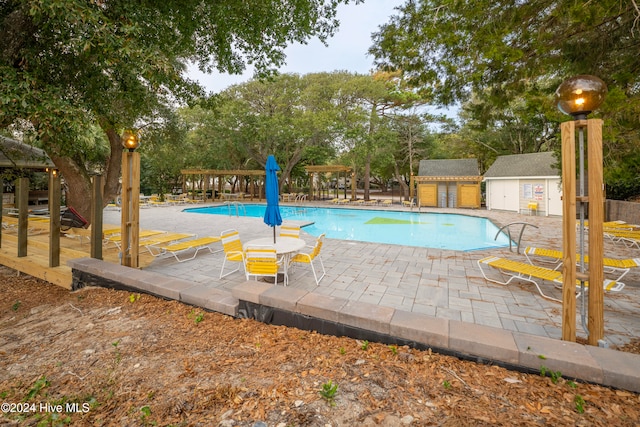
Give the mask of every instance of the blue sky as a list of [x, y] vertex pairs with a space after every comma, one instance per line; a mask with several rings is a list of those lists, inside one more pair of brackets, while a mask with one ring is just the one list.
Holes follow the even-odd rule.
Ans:
[[[367, 55], [367, 50], [372, 45], [371, 34], [377, 31], [380, 25], [385, 24], [390, 16], [395, 13], [394, 8], [403, 4], [406, 0], [367, 0], [362, 4], [340, 5], [338, 9], [338, 18], [340, 22], [340, 26], [336, 34], [330, 39], [326, 47], [316, 39], [312, 40], [306, 45], [295, 44], [287, 48], [285, 52], [287, 56], [286, 65], [280, 68], [279, 72], [304, 74], [323, 71], [330, 72], [338, 70], [364, 74], [369, 73], [373, 67], [373, 58]], [[203, 84], [207, 91], [218, 92], [234, 84], [245, 82], [252, 77], [253, 70], [249, 69], [242, 75], [229, 75], [216, 73], [209, 75], [203, 74], [194, 68], [189, 71], [189, 75]]]

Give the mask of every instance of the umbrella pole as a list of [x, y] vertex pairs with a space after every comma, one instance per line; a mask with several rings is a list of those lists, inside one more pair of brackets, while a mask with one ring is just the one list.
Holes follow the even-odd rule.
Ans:
[[275, 245], [276, 242], [276, 228], [274, 225], [273, 230], [273, 241]]

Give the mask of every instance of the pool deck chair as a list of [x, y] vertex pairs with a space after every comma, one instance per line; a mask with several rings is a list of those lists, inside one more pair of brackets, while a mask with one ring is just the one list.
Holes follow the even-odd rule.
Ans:
[[[272, 246], [256, 245], [248, 245], [244, 254], [244, 258], [245, 274], [248, 281], [252, 277], [273, 277], [276, 284], [278, 280], [278, 271], [281, 265], [274, 247]], [[284, 286], [289, 285], [286, 273], [284, 276]]]
[[[549, 300], [557, 302], [562, 302], [562, 301], [544, 294], [539, 284], [535, 279], [552, 282], [556, 285], [562, 286], [563, 277], [562, 272], [545, 267], [537, 266], [526, 263], [492, 256], [476, 261], [484, 278], [488, 281], [503, 285], [509, 285], [513, 279], [526, 281], [535, 285], [542, 297]], [[605, 279], [603, 284], [604, 290], [614, 292], [621, 291], [624, 287], [623, 283]], [[491, 267], [499, 271], [502, 275], [502, 280], [488, 277], [484, 267]], [[510, 277], [505, 281], [504, 276]]]
[[300, 236], [300, 230], [301, 230], [299, 226], [287, 225], [283, 225], [280, 227], [280, 231], [279, 236], [282, 237], [286, 237], [299, 238]]
[[[615, 259], [613, 258], [603, 258], [604, 271], [617, 276], [614, 280], [618, 282], [632, 269], [630, 268], [640, 267], [640, 258]], [[531, 257], [540, 257], [546, 259], [554, 266], [553, 269], [556, 270], [562, 265], [562, 251], [550, 249], [531, 247], [527, 247], [524, 252], [525, 255], [529, 261], [533, 264]], [[585, 256], [585, 263], [589, 262], [588, 256]], [[579, 254], [577, 257], [579, 261]]]
[[[157, 256], [165, 254], [171, 255], [179, 262], [183, 262], [191, 260], [195, 258], [200, 250], [208, 249], [211, 254], [218, 252], [220, 250], [214, 250], [213, 245], [221, 241], [220, 237], [214, 236], [209, 236], [207, 237], [202, 237], [189, 240], [180, 241], [165, 245], [159, 244], [154, 246], [159, 251], [154, 254], [152, 251], [152, 255]], [[182, 258], [178, 255], [192, 251], [194, 252], [190, 257]]]
[[[104, 246], [107, 247], [112, 242], [116, 248], [120, 249], [121, 245], [122, 235], [120, 234], [109, 234], [111, 235], [106, 235], [103, 241]], [[151, 230], [140, 230], [139, 234], [139, 238], [142, 239], [166, 233], [165, 231]]]
[[166, 246], [188, 238], [193, 238], [197, 235], [188, 233], [175, 233], [166, 233], [149, 237], [145, 239], [140, 240], [140, 246], [145, 248], [151, 255], [155, 256], [159, 256], [165, 253], [161, 250], [161, 246]]
[[244, 266], [244, 253], [242, 243], [239, 237], [238, 231], [234, 229], [230, 229], [221, 232], [220, 238], [222, 242], [224, 253], [224, 258], [220, 273], [220, 278], [225, 277], [239, 270], [239, 266], [235, 269], [228, 272], [224, 273], [225, 266], [227, 261], [239, 263], [239, 264]]
[[[294, 263], [305, 264], [309, 264], [311, 268], [317, 285], [319, 285], [320, 280], [324, 277], [326, 273], [320, 253], [324, 240], [325, 234], [323, 233], [317, 238], [314, 246], [306, 246], [311, 250], [307, 253], [301, 252], [292, 257], [289, 264], [296, 264]], [[318, 277], [314, 263], [315, 259], [319, 260], [322, 271], [322, 275]]]

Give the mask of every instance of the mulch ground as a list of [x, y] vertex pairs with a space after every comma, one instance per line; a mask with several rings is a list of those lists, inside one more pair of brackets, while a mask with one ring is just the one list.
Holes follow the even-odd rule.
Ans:
[[[71, 292], [0, 266], [0, 393], [3, 409], [0, 425], [139, 426], [143, 425], [182, 426], [427, 426], [549, 425], [570, 426], [637, 426], [640, 418], [640, 394], [572, 381], [558, 372], [547, 372], [541, 363], [541, 374], [526, 374], [424, 351], [330, 336], [234, 318], [151, 296], [94, 288]], [[619, 350], [640, 353], [638, 340]]]

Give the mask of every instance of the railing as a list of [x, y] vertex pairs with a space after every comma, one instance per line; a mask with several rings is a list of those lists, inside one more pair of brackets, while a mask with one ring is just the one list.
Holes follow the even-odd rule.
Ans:
[[494, 238], [496, 240], [502, 230], [506, 229], [507, 234], [509, 239], [509, 250], [512, 251], [512, 242], [513, 240], [511, 236], [511, 232], [509, 227], [513, 225], [522, 225], [522, 227], [519, 234], [516, 248], [516, 252], [519, 254], [520, 245], [522, 236], [526, 227], [527, 226], [531, 226], [535, 228], [539, 228], [537, 226], [529, 223], [523, 222], [513, 222], [515, 223], [510, 223], [500, 228]]
[[239, 216], [241, 210], [244, 216], [246, 216], [246, 210], [245, 206], [242, 203], [235, 201], [231, 202], [225, 202], [225, 203], [228, 207], [228, 215], [232, 217], [232, 206], [235, 206], [235, 216]]

